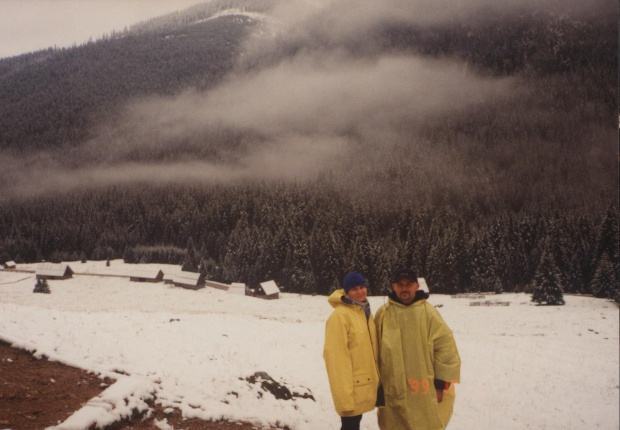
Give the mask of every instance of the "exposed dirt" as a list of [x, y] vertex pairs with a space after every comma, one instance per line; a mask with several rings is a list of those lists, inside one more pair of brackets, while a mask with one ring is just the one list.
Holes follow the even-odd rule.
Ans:
[[[41, 430], [64, 421], [93, 397], [99, 394], [115, 381], [109, 379], [103, 380], [98, 376], [83, 370], [43, 359], [38, 359], [28, 352], [14, 348], [0, 340], [0, 429], [25, 430]], [[178, 430], [248, 430], [261, 428], [248, 423], [228, 422], [209, 422], [196, 419], [184, 420], [178, 410], [166, 415], [162, 408], [155, 404], [151, 404], [155, 412], [147, 418], [135, 417], [129, 420], [116, 423], [108, 430], [137, 430], [158, 429], [154, 420], [162, 421], [165, 417], [167, 424]]]
[[105, 381], [88, 372], [43, 359], [37, 359], [27, 352], [13, 348], [0, 341], [0, 428], [10, 428], [14, 430], [23, 430], [43, 429], [48, 426], [54, 425], [65, 420], [84, 403], [101, 392], [105, 388], [100, 385], [104, 383], [110, 384], [114, 381]]

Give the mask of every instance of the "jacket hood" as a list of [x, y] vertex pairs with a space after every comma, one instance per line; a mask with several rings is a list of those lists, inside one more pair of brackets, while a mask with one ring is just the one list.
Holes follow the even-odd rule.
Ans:
[[362, 303], [356, 302], [349, 298], [344, 291], [344, 289], [338, 289], [331, 294], [328, 298], [328, 303], [334, 308], [344, 305], [349, 306], [359, 306], [363, 310], [365, 314], [367, 319], [371, 316], [371, 311], [370, 304], [367, 299], [366, 301]]
[[388, 295], [389, 299], [395, 302], [404, 306], [409, 306], [419, 301], [428, 299], [429, 295], [430, 294], [423, 290], [418, 290], [415, 294], [413, 302], [409, 304], [408, 305], [403, 303], [398, 297], [394, 291], [393, 291]]
[[328, 302], [331, 306], [335, 308], [338, 306], [343, 304], [342, 299], [345, 295], [344, 289], [336, 289], [328, 298]]

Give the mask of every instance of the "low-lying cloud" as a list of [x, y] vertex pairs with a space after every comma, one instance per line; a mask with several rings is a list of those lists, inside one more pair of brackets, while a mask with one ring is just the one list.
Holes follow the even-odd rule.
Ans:
[[[549, 2], [534, 0], [509, 0], [498, 5], [495, 0], [388, 0], [381, 2], [366, 0], [324, 1], [305, 1], [303, 9], [290, 2], [285, 2], [273, 12], [283, 24], [278, 40], [297, 40], [300, 47], [295, 54], [280, 58], [261, 68], [240, 68], [217, 87], [205, 93], [189, 89], [174, 97], [154, 97], [133, 101], [122, 109], [122, 121], [100, 126], [93, 139], [60, 155], [42, 154], [9, 158], [12, 168], [0, 179], [17, 193], [28, 195], [60, 189], [68, 190], [127, 183], [227, 182], [268, 179], [307, 179], [356, 155], [357, 145], [387, 145], [411, 139], [411, 132], [430, 119], [451, 116], [483, 104], [509, 98], [518, 90], [513, 79], [481, 77], [469, 70], [464, 63], [448, 59], [436, 60], [405, 53], [376, 52], [367, 56], [355, 55], [343, 48], [342, 42], [367, 35], [373, 29], [388, 24], [402, 22], [430, 25], [474, 15], [486, 9], [508, 14], [523, 8], [583, 11], [583, 7], [615, 9], [608, 0], [568, 0]], [[278, 44], [259, 39], [260, 49], [248, 46], [246, 57], [259, 57]], [[302, 41], [318, 37], [328, 42], [305, 49]], [[61, 157], [80, 161], [70, 169], [62, 168]]]
[[481, 79], [467, 73], [467, 68], [454, 63], [401, 56], [392, 56], [370, 59], [337, 58], [337, 54], [319, 57], [303, 57], [285, 61], [272, 68], [254, 73], [231, 77], [229, 81], [209, 93], [186, 93], [174, 98], [153, 99], [135, 104], [127, 112], [127, 121], [136, 125], [138, 134], [143, 126], [151, 130], [160, 126], [164, 140], [218, 127], [249, 132], [272, 138], [284, 135], [340, 135], [366, 128], [389, 127], [406, 121], [412, 123], [421, 122], [430, 116], [463, 109], [500, 96], [512, 87], [509, 79]]

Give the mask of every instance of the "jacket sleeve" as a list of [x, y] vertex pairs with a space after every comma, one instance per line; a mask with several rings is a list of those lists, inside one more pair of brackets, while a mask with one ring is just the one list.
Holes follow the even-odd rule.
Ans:
[[431, 321], [431, 331], [433, 338], [434, 371], [435, 379], [452, 383], [460, 383], [460, 368], [461, 362], [457, 347], [451, 330], [437, 311], [432, 307], [433, 311]]
[[348, 338], [346, 326], [341, 316], [335, 311], [327, 321], [325, 333], [324, 357], [331, 390], [336, 410], [341, 411], [350, 411], [355, 409], [355, 404], [353, 394], [353, 374], [350, 353], [348, 347]]
[[382, 336], [383, 330], [383, 317], [385, 313], [385, 305], [379, 308], [374, 317], [374, 321], [376, 329], [376, 334], [377, 358], [377, 362], [379, 368], [380, 366], [380, 355], [379, 353], [381, 349]]

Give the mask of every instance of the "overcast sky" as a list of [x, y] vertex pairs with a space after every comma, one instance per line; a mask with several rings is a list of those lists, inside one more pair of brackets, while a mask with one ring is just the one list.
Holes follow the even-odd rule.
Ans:
[[206, 0], [0, 0], [0, 58], [8, 57], [47, 48], [51, 46], [64, 47], [84, 43], [91, 37], [95, 39], [114, 30], [121, 30], [125, 27], [150, 18], [186, 8], [194, 4], [201, 3]]

